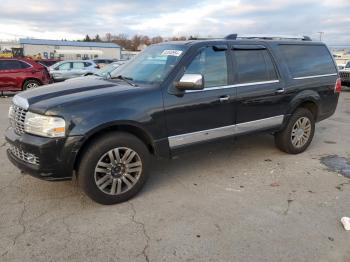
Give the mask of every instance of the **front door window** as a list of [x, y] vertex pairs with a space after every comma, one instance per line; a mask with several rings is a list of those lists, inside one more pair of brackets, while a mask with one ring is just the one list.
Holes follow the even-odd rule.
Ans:
[[204, 78], [204, 87], [207, 88], [220, 86], [224, 86], [228, 84], [228, 78], [227, 67], [226, 54], [225, 50], [217, 49], [214, 47], [206, 47], [205, 49], [201, 50], [199, 54], [195, 57], [186, 70], [185, 73], [192, 74], [202, 74]]

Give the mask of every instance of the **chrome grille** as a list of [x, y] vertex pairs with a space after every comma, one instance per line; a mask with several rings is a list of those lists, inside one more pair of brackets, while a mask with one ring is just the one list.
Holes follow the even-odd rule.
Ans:
[[350, 71], [346, 72], [348, 71], [341, 71], [339, 72], [341, 79], [345, 79], [350, 80]]
[[25, 152], [17, 147], [11, 144], [10, 145], [9, 149], [12, 154], [19, 159], [25, 162], [35, 165], [39, 165], [40, 161], [39, 162], [39, 157], [36, 156], [36, 155], [26, 152]]
[[10, 124], [12, 128], [13, 127], [16, 133], [20, 135], [24, 133], [25, 132], [24, 125], [25, 118], [28, 111], [22, 108], [15, 105], [11, 105], [9, 116], [10, 120]]

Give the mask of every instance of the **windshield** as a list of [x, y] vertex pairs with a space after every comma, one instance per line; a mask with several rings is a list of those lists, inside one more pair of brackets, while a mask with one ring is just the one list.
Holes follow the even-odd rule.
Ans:
[[183, 45], [165, 44], [157, 45], [151, 46], [146, 49], [126, 64], [118, 68], [111, 73], [111, 77], [115, 78], [119, 76], [129, 79], [137, 83], [150, 84], [159, 83], [163, 81], [167, 75], [177, 63], [180, 59], [184, 53], [184, 52], [187, 47]]
[[105, 66], [101, 69], [97, 70], [94, 74], [98, 75], [99, 76], [107, 76], [109, 72], [110, 73], [113, 72], [115, 69], [122, 65], [122, 63], [120, 62], [116, 62]]

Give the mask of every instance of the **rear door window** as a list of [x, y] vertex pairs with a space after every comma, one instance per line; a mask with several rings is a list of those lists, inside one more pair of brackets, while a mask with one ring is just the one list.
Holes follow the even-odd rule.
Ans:
[[207, 47], [201, 51], [193, 60], [187, 68], [185, 73], [192, 74], [202, 74], [204, 78], [204, 87], [207, 88], [227, 85], [228, 83], [227, 63], [226, 54], [225, 50], [219, 50], [214, 47]]
[[31, 66], [23, 62], [16, 60], [1, 60], [0, 63], [0, 70], [15, 70], [28, 68]]
[[235, 62], [235, 66], [234, 70], [236, 70], [238, 78], [237, 81], [239, 83], [248, 83], [269, 81], [273, 80], [277, 80], [277, 76], [273, 62], [267, 50], [262, 49], [260, 50], [235, 50], [233, 51]]
[[336, 68], [333, 62], [332, 56], [326, 47], [322, 45], [290, 45], [284, 44], [280, 46], [281, 52], [285, 60], [292, 77], [294, 78], [298, 77], [302, 77], [322, 75], [336, 73]]
[[73, 65], [73, 69], [83, 69], [85, 67], [84, 62], [74, 62]]

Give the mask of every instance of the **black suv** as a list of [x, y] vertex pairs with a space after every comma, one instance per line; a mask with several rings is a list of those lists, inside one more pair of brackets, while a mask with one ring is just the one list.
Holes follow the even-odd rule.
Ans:
[[112, 204], [127, 200], [136, 194], [145, 183], [150, 167], [150, 156], [171, 157], [195, 144], [260, 131], [274, 133], [277, 147], [287, 153], [295, 154], [303, 152], [310, 144], [314, 134], [315, 122], [325, 119], [335, 112], [341, 87], [336, 65], [329, 50], [323, 43], [310, 41], [306, 38], [298, 39], [277, 39], [240, 38], [231, 35], [223, 39], [200, 39], [181, 42], [168, 42], [150, 46], [135, 58], [105, 77], [85, 77], [27, 91], [15, 96], [9, 111], [10, 127], [5, 133], [9, 146], [8, 157], [18, 168], [39, 178], [52, 181], [71, 179], [75, 170], [79, 182], [86, 194], [99, 203]]

